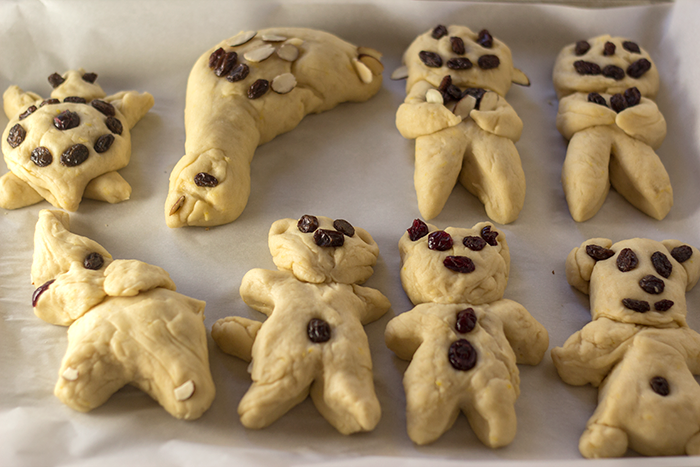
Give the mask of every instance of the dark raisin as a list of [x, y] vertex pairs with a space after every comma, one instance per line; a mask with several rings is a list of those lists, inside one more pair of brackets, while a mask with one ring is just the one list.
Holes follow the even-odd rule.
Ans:
[[452, 50], [455, 54], [460, 55], [462, 55], [466, 52], [465, 47], [463, 39], [459, 37], [453, 36], [454, 37], [450, 37], [450, 41]]
[[431, 36], [435, 39], [439, 39], [443, 37], [448, 34], [448, 32], [447, 28], [443, 25], [437, 25], [433, 30], [431, 34]]
[[692, 256], [693, 252], [692, 248], [687, 245], [683, 245], [674, 248], [671, 252], [671, 256], [680, 263], [687, 261]]
[[650, 311], [650, 306], [648, 302], [629, 298], [622, 299], [622, 305], [626, 308], [636, 312], [643, 313]]
[[663, 293], [665, 286], [664, 281], [652, 275], [645, 275], [639, 282], [639, 286], [646, 292], [650, 294], [659, 294]]
[[435, 231], [430, 233], [428, 237], [428, 241], [427, 245], [429, 249], [439, 251], [445, 251], [451, 249], [453, 246], [453, 242], [452, 238], [448, 232], [442, 231]]
[[623, 95], [619, 93], [613, 95], [610, 99], [610, 103], [612, 110], [618, 113], [626, 109], [627, 107], [627, 102]]
[[228, 81], [233, 82], [239, 81], [244, 79], [248, 76], [249, 72], [249, 66], [243, 63], [236, 66], [226, 78]]
[[573, 63], [575, 69], [578, 74], [585, 75], [598, 75], [602, 73], [600, 66], [594, 63], [581, 60], [579, 60]]
[[633, 78], [638, 79], [648, 71], [651, 67], [651, 62], [648, 60], [643, 58], [636, 61], [630, 65], [627, 69], [627, 75]]
[[63, 102], [72, 103], [86, 104], [87, 102], [85, 98], [77, 96], [69, 96], [64, 98]]
[[26, 131], [18, 122], [10, 129], [7, 140], [8, 144], [13, 148], [18, 147], [25, 139], [26, 135]]
[[333, 222], [333, 226], [336, 230], [349, 237], [352, 237], [355, 233], [355, 229], [350, 223], [342, 219], [338, 219]]
[[314, 241], [318, 246], [323, 247], [338, 247], [343, 246], [344, 242], [344, 235], [338, 231], [322, 229], [317, 229], [314, 233]]
[[89, 253], [84, 259], [83, 264], [85, 269], [93, 270], [97, 270], [101, 269], [104, 263], [104, 259], [102, 255], [96, 252]]
[[85, 145], [81, 144], [75, 144], [67, 149], [61, 156], [60, 160], [61, 164], [67, 167], [74, 167], [79, 165], [86, 161], [89, 155], [89, 150]]
[[50, 99], [45, 99], [40, 105], [40, 107], [43, 107], [45, 105], [50, 105], [59, 104], [60, 102], [58, 99], [54, 98], [48, 98]]
[[670, 387], [668, 382], [665, 378], [660, 376], [657, 376], [650, 379], [650, 385], [653, 391], [658, 394], [664, 397], [670, 395]]
[[407, 230], [409, 237], [411, 241], [416, 241], [421, 238], [425, 236], [429, 233], [429, 228], [424, 222], [419, 219], [414, 219], [413, 223]]
[[80, 118], [78, 114], [69, 110], [65, 110], [57, 115], [53, 120], [53, 123], [56, 128], [60, 130], [68, 130], [79, 126], [80, 122]]
[[216, 187], [219, 183], [218, 179], [214, 176], [208, 173], [204, 172], [199, 172], [201, 173], [196, 174], [194, 178], [194, 182], [197, 186], [202, 187]]
[[475, 265], [471, 259], [467, 257], [463, 256], [448, 256], [444, 259], [443, 263], [445, 267], [455, 272], [464, 273], [472, 273], [475, 269]]
[[657, 251], [652, 254], [651, 257], [652, 264], [659, 275], [665, 278], [669, 278], [672, 272], [673, 267], [667, 256], [661, 252]]
[[489, 245], [494, 246], [498, 246], [497, 238], [499, 233], [495, 231], [491, 231], [491, 227], [492, 226], [488, 225], [483, 228], [481, 232], [481, 236]]
[[209, 59], [208, 64], [209, 68], [214, 69], [218, 67], [221, 62], [223, 57], [225, 53], [224, 49], [220, 47], [220, 48], [216, 49], [209, 57]]
[[622, 272], [628, 272], [636, 268], [638, 264], [638, 259], [635, 253], [629, 248], [624, 248], [626, 249], [621, 250], [617, 258], [616, 262], [618, 269]]
[[106, 116], [115, 116], [116, 112], [114, 106], [107, 102], [97, 99], [91, 100], [91, 105], [100, 112]]
[[452, 84], [452, 80], [450, 75], [446, 75], [442, 80], [437, 90], [442, 94], [443, 100], [445, 103], [453, 100], [457, 100], [461, 98], [462, 91], [456, 86]]
[[575, 49], [575, 54], [576, 56], [580, 56], [586, 54], [590, 49], [590, 45], [587, 41], [583, 40], [576, 42]]
[[495, 55], [484, 55], [478, 58], [478, 63], [479, 67], [484, 70], [493, 69], [497, 68], [500, 64], [500, 59]]
[[121, 121], [118, 119], [114, 117], [108, 117], [105, 121], [105, 123], [107, 127], [112, 133], [116, 134], [121, 135], [123, 131], [123, 127]]
[[455, 70], [467, 70], [472, 68], [473, 66], [472, 62], [468, 58], [464, 57], [456, 57], [450, 59], [446, 62], [446, 66], [450, 69]]
[[483, 47], [487, 48], [491, 48], [493, 45], [493, 38], [489, 32], [488, 30], [484, 29], [479, 32], [476, 42]]
[[329, 341], [331, 337], [331, 330], [330, 326], [326, 321], [317, 318], [313, 318], [308, 322], [307, 327], [307, 335], [310, 341], [314, 343], [323, 343]]
[[471, 370], [477, 364], [477, 352], [467, 339], [459, 339], [451, 344], [448, 353], [448, 358], [450, 363], [456, 370], [465, 371]]
[[250, 86], [248, 90], [247, 95], [249, 99], [256, 99], [262, 96], [268, 91], [269, 87], [269, 81], [262, 79], [258, 79]]
[[314, 232], [319, 226], [319, 223], [317, 217], [310, 215], [304, 215], [298, 220], [297, 227], [301, 232], [306, 233]]
[[222, 77], [228, 75], [233, 68], [237, 61], [237, 53], [234, 51], [225, 54], [220, 62], [214, 71], [217, 77]]
[[48, 80], [53, 89], [61, 85], [65, 80], [62, 76], [57, 73], [52, 73], [48, 78]]
[[598, 93], [594, 92], [592, 92], [588, 94], [588, 102], [589, 102], [604, 106], [604, 107], [608, 107], [605, 98]]
[[37, 108], [35, 105], [31, 105], [26, 111], [19, 115], [19, 120], [22, 120], [26, 118], [38, 109]]
[[92, 72], [88, 72], [88, 73], [83, 74], [82, 79], [87, 82], [90, 83], [94, 83], [96, 80], [98, 76], [97, 74]]
[[628, 107], [632, 107], [638, 105], [641, 100], [641, 93], [637, 87], [632, 87], [624, 90], [624, 96]]
[[475, 328], [477, 321], [477, 317], [473, 308], [470, 307], [457, 313], [457, 317], [455, 327], [458, 332], [463, 334], [471, 332]]
[[36, 289], [35, 290], [32, 295], [32, 306], [35, 308], [40, 297], [49, 287], [55, 280], [56, 279], [52, 279], [40, 286]]
[[52, 154], [48, 148], [44, 147], [38, 147], [33, 150], [31, 154], [30, 159], [33, 163], [39, 167], [45, 167], [51, 164], [53, 160]]
[[463, 239], [463, 245], [473, 251], [481, 251], [487, 244], [485, 240], [480, 237], [472, 236], [468, 236]]
[[426, 51], [420, 51], [419, 56], [420, 60], [428, 67], [438, 68], [442, 66], [442, 58], [437, 53]]
[[670, 300], [665, 299], [654, 303], [654, 307], [656, 311], [660, 312], [664, 312], [669, 310], [674, 304], [674, 302]]
[[603, 55], [605, 56], [609, 56], [614, 55], [616, 48], [615, 44], [609, 41], [604, 44]]
[[607, 65], [602, 69], [602, 73], [605, 77], [613, 79], [617, 81], [621, 80], [625, 78], [625, 73], [623, 69], [617, 66], [613, 65]]
[[97, 140], [94, 145], [94, 150], [98, 153], [102, 153], [106, 152], [110, 148], [113, 143], [115, 138], [112, 134], [107, 134], [100, 136]]
[[592, 258], [597, 261], [606, 260], [615, 255], [615, 251], [596, 245], [592, 244], [586, 246], [586, 253]]
[[628, 51], [632, 53], [641, 53], [641, 51], [639, 47], [635, 42], [629, 41], [624, 41], [622, 44], [623, 48]]

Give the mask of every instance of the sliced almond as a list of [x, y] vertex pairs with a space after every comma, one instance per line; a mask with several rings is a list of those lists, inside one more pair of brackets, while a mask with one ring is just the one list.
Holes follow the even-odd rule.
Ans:
[[172, 215], [179, 211], [179, 210], [184, 204], [185, 200], [185, 196], [183, 194], [173, 205], [170, 210], [169, 215]]
[[257, 31], [242, 31], [232, 38], [229, 46], [234, 47], [245, 44], [257, 35]]
[[299, 47], [304, 43], [304, 40], [300, 38], [290, 38], [284, 43], [287, 44], [293, 45]]
[[193, 394], [195, 390], [195, 386], [193, 381], [189, 380], [180, 386], [174, 389], [174, 393], [176, 401], [184, 401], [190, 398]]
[[367, 66], [372, 72], [375, 76], [379, 76], [383, 73], [384, 69], [383, 64], [379, 60], [372, 56], [368, 55], [359, 55], [358, 60]]
[[475, 97], [471, 95], [464, 95], [456, 104], [453, 110], [454, 114], [463, 118], [463, 119], [467, 119], [470, 113], [476, 106], [477, 101]]
[[79, 374], [77, 369], [70, 367], [68, 367], [62, 374], [62, 376], [65, 380], [70, 381], [76, 381], [78, 378]]
[[394, 80], [402, 80], [407, 78], [408, 76], [408, 68], [405, 66], [401, 66], [393, 71], [391, 75], [391, 79]]
[[525, 73], [520, 70], [514, 67], [512, 77], [512, 82], [519, 85], [526, 86], [530, 86], [530, 82], [529, 78], [525, 75]]
[[299, 53], [299, 49], [295, 46], [288, 43], [284, 43], [276, 52], [281, 59], [292, 62], [298, 58]]
[[272, 90], [280, 94], [285, 94], [289, 92], [296, 87], [297, 81], [293, 74], [289, 73], [286, 73], [279, 75], [272, 80], [271, 85]]
[[499, 97], [497, 93], [491, 91], [487, 91], [482, 97], [479, 106], [479, 111], [490, 111], [495, 109], [498, 103]]
[[357, 59], [353, 59], [353, 63], [355, 67], [357, 73], [362, 82], [368, 84], [372, 82], [373, 78], [373, 74], [370, 68], [366, 65]]
[[282, 36], [273, 34], [265, 34], [261, 36], [261, 39], [266, 42], [282, 42], [287, 40], [287, 37]]
[[431, 103], [441, 104], [441, 106], [444, 102], [442, 95], [437, 89], [431, 89], [426, 92], [425, 99], [426, 97], [426, 102]]
[[358, 55], [368, 55], [378, 60], [382, 60], [382, 53], [372, 48], [361, 46], [360, 45], [357, 49]]
[[244, 53], [244, 58], [250, 62], [261, 62], [265, 60], [271, 56], [275, 52], [275, 48], [269, 44], [264, 44], [262, 46]]

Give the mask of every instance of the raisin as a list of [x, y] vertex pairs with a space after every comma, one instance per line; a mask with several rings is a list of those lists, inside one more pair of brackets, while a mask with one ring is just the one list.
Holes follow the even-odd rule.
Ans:
[[123, 131], [123, 127], [121, 121], [118, 119], [114, 117], [108, 117], [105, 121], [105, 123], [107, 127], [112, 133], [116, 134], [121, 135]]
[[62, 131], [71, 129], [79, 126], [80, 122], [80, 118], [78, 114], [69, 110], [65, 110], [57, 115], [53, 120], [54, 127]]
[[489, 245], [494, 246], [498, 246], [497, 238], [499, 233], [495, 231], [491, 231], [491, 227], [492, 226], [488, 225], [483, 228], [481, 232], [481, 236]]
[[641, 53], [641, 51], [639, 47], [635, 42], [629, 41], [624, 41], [622, 44], [623, 48], [628, 51], [632, 53]]
[[475, 313], [473, 308], [470, 307], [457, 313], [457, 317], [455, 327], [458, 332], [463, 334], [471, 332], [475, 328], [477, 321], [477, 317]]
[[35, 308], [40, 297], [49, 287], [55, 280], [56, 279], [52, 279], [40, 286], [36, 289], [35, 290], [32, 295], [32, 306]]
[[478, 58], [478, 63], [479, 67], [484, 70], [493, 69], [497, 68], [500, 64], [500, 59], [495, 55], [484, 55]]
[[485, 240], [480, 237], [472, 236], [468, 236], [463, 239], [464, 246], [473, 251], [481, 251], [487, 244]]
[[18, 122], [10, 129], [7, 140], [8, 144], [13, 148], [18, 147], [25, 139], [26, 135], [26, 131]]
[[88, 73], [83, 74], [82, 79], [87, 82], [90, 83], [94, 83], [96, 80], [98, 76], [97, 74], [92, 72], [88, 72]]
[[627, 107], [627, 102], [623, 95], [619, 93], [613, 95], [610, 99], [610, 103], [612, 110], [618, 113], [626, 109]]
[[611, 78], [617, 81], [621, 80], [625, 78], [625, 73], [623, 69], [617, 66], [613, 65], [607, 65], [601, 71], [602, 75], [608, 78]]
[[214, 69], [218, 67], [221, 62], [223, 57], [225, 53], [224, 49], [220, 47], [220, 48], [216, 49], [209, 57], [209, 59], [208, 64], [209, 68]]
[[628, 107], [632, 107], [638, 105], [641, 100], [641, 93], [637, 87], [632, 87], [624, 90], [624, 96]]
[[199, 172], [201, 173], [196, 174], [194, 178], [194, 182], [197, 186], [202, 187], [216, 187], [219, 183], [218, 179], [214, 176], [208, 173], [204, 172]]
[[656, 250], [651, 256], [652, 264], [659, 275], [665, 278], [669, 278], [672, 272], [673, 267], [671, 263], [666, 255]]
[[452, 50], [455, 54], [460, 55], [462, 55], [466, 52], [465, 47], [463, 39], [459, 37], [453, 36], [454, 37], [450, 37], [450, 41]]
[[337, 231], [323, 229], [319, 229], [314, 232], [314, 241], [318, 246], [323, 247], [338, 247], [343, 246], [344, 242], [344, 235]]
[[63, 102], [72, 103], [86, 104], [87, 102], [85, 98], [77, 96], [69, 96], [64, 98]]
[[472, 62], [468, 58], [464, 57], [456, 57], [450, 59], [446, 62], [446, 66], [450, 69], [455, 70], [467, 70], [472, 68], [473, 66]]
[[443, 262], [443, 265], [447, 268], [455, 272], [464, 273], [472, 273], [475, 269], [475, 265], [471, 259], [467, 257], [463, 256], [447, 256]]
[[606, 104], [605, 98], [598, 93], [594, 92], [592, 92], [588, 94], [588, 102], [589, 102], [604, 106], [604, 107], [608, 107], [607, 102]]
[[89, 253], [84, 259], [83, 264], [85, 269], [93, 270], [97, 270], [101, 269], [104, 263], [104, 259], [102, 255], [96, 252]]
[[429, 233], [429, 228], [424, 222], [419, 219], [414, 219], [413, 223], [407, 230], [409, 237], [411, 241], [416, 241], [421, 238], [425, 236]]
[[683, 246], [676, 247], [671, 251], [671, 255], [674, 259], [680, 263], [687, 261], [692, 256], [693, 252], [692, 248], [687, 245], [681, 245]]
[[48, 148], [44, 147], [38, 147], [33, 150], [31, 154], [30, 159], [33, 163], [39, 167], [45, 167], [51, 164], [53, 160], [52, 154]]
[[476, 365], [477, 359], [477, 352], [467, 339], [459, 339], [451, 344], [448, 353], [448, 358], [450, 363], [456, 370], [465, 371], [471, 370]]
[[434, 39], [438, 40], [448, 34], [448, 32], [447, 28], [443, 25], [437, 25], [433, 30], [431, 34], [431, 35]]
[[65, 80], [62, 76], [57, 73], [52, 73], [48, 78], [48, 80], [53, 89], [61, 85]]
[[580, 56], [585, 54], [589, 51], [591, 46], [590, 45], [587, 41], [583, 40], [581, 40], [576, 43], [574, 51], [576, 56]]
[[314, 343], [323, 343], [329, 341], [331, 337], [331, 330], [330, 326], [326, 321], [317, 318], [313, 318], [308, 322], [307, 327], [307, 335], [310, 341]]
[[433, 52], [425, 51], [419, 51], [419, 58], [426, 66], [434, 68], [438, 68], [442, 66], [442, 59], [439, 54]]
[[579, 60], [573, 63], [575, 69], [578, 74], [585, 75], [598, 75], [602, 73], [600, 66], [594, 63], [581, 60]]
[[615, 255], [615, 251], [596, 245], [592, 244], [586, 246], [586, 253], [592, 258], [597, 261], [606, 260]]
[[452, 238], [448, 232], [442, 231], [435, 231], [430, 233], [428, 237], [428, 241], [427, 245], [429, 249], [439, 251], [445, 251], [451, 249], [453, 246], [453, 242]]
[[247, 95], [249, 99], [256, 99], [264, 95], [268, 91], [269, 87], [269, 81], [262, 79], [258, 79], [250, 86], [248, 90]]
[[106, 152], [110, 148], [113, 143], [115, 138], [112, 134], [106, 134], [99, 137], [95, 143], [93, 149], [98, 153], [102, 153]]
[[58, 99], [54, 98], [48, 98], [50, 99], [45, 99], [40, 105], [40, 107], [43, 107], [45, 105], [50, 105], [59, 104], [60, 102]]
[[639, 286], [646, 292], [650, 294], [659, 294], [663, 293], [665, 286], [664, 281], [652, 275], [645, 275], [639, 282]]
[[660, 376], [657, 376], [650, 379], [650, 385], [652, 390], [656, 393], [664, 397], [670, 395], [670, 387], [668, 382], [665, 378]]
[[629, 248], [624, 248], [626, 249], [621, 250], [618, 256], [616, 261], [618, 269], [622, 272], [628, 272], [636, 268], [638, 264], [638, 259], [635, 253]]
[[633, 78], [638, 79], [648, 71], [651, 67], [651, 62], [643, 58], [636, 61], [630, 65], [627, 69], [627, 75]]
[[61, 156], [60, 160], [61, 164], [67, 167], [74, 167], [79, 165], [85, 162], [89, 155], [89, 150], [85, 145], [81, 144], [75, 144], [66, 150]]
[[237, 61], [237, 53], [234, 51], [225, 54], [220, 62], [214, 71], [217, 77], [222, 77], [228, 75], [233, 68]]
[[488, 30], [484, 29], [479, 32], [476, 42], [483, 47], [487, 48], [491, 48], [493, 45], [493, 38], [489, 32]]
[[243, 63], [236, 66], [226, 78], [230, 82], [234, 82], [239, 81], [244, 79], [248, 76], [249, 72], [249, 66]]
[[298, 220], [297, 227], [301, 232], [306, 233], [314, 232], [318, 228], [319, 224], [317, 217], [310, 215], [304, 215]]
[[654, 303], [654, 307], [656, 311], [660, 312], [664, 312], [669, 310], [674, 304], [674, 302], [670, 300], [665, 299]]
[[452, 80], [450, 75], [446, 75], [442, 80], [438, 88], [443, 98], [443, 102], [448, 102], [452, 100], [458, 100], [461, 98], [462, 92], [458, 87], [452, 84]]
[[609, 41], [604, 44], [603, 55], [606, 56], [610, 56], [614, 55], [616, 48], [615, 44]]
[[26, 118], [38, 109], [37, 108], [35, 105], [31, 105], [26, 111], [19, 115], [19, 120], [22, 120]]
[[106, 116], [115, 116], [116, 112], [114, 106], [107, 102], [97, 99], [91, 100], [91, 105], [97, 110]]
[[629, 298], [622, 299], [622, 305], [626, 308], [636, 312], [643, 313], [650, 311], [650, 306], [648, 302]]
[[333, 222], [333, 226], [336, 230], [349, 237], [352, 237], [355, 233], [355, 229], [350, 223], [342, 219], [338, 219]]

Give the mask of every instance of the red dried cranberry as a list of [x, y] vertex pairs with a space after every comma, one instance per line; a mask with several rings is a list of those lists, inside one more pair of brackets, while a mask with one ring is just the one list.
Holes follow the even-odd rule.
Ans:
[[201, 173], [196, 174], [194, 178], [194, 182], [197, 186], [202, 187], [216, 187], [219, 183], [218, 179], [214, 176], [208, 173], [204, 172], [199, 172]]
[[448, 256], [444, 259], [443, 263], [445, 267], [455, 272], [462, 273], [472, 273], [475, 269], [475, 265], [471, 259], [467, 257], [463, 256]]
[[447, 28], [443, 25], [437, 25], [433, 30], [431, 34], [432, 37], [437, 40], [438, 40], [449, 33], [448, 32]]
[[606, 260], [613, 256], [614, 256], [615, 252], [613, 250], [602, 247], [601, 246], [592, 244], [586, 246], [586, 253], [592, 258], [596, 261]]
[[650, 306], [648, 302], [640, 300], [626, 298], [622, 300], [622, 305], [626, 308], [636, 312], [643, 313], [650, 311]]
[[421, 238], [425, 236], [429, 233], [429, 228], [424, 222], [419, 219], [414, 219], [413, 223], [407, 230], [409, 237], [411, 241], [416, 241]]
[[92, 252], [87, 255], [84, 259], [83, 264], [84, 268], [90, 270], [97, 270], [101, 269], [104, 263], [104, 259], [102, 255], [96, 252]]
[[499, 234], [497, 231], [492, 231], [490, 225], [486, 225], [481, 231], [481, 236], [489, 245], [493, 246], [497, 246], [498, 244], [497, 238]]
[[319, 224], [317, 217], [310, 215], [304, 215], [298, 220], [297, 227], [301, 232], [306, 233], [314, 232], [318, 228]]
[[338, 231], [323, 229], [317, 229], [314, 233], [314, 241], [318, 246], [323, 247], [338, 247], [343, 246], [344, 242], [344, 235]]
[[463, 239], [463, 245], [473, 251], [481, 251], [487, 244], [485, 240], [480, 237], [472, 236], [468, 236]]
[[622, 272], [628, 272], [636, 268], [638, 264], [638, 259], [635, 253], [629, 248], [624, 248], [619, 254], [616, 261], [618, 269]]
[[446, 66], [450, 69], [455, 70], [467, 70], [472, 68], [473, 66], [472, 62], [468, 58], [464, 57], [456, 57], [450, 59], [446, 62]]
[[249, 72], [249, 65], [242, 63], [237, 65], [226, 78], [230, 82], [236, 82], [244, 79], [248, 76]]
[[69, 96], [64, 98], [63, 102], [72, 103], [86, 104], [87, 102], [85, 98], [78, 96]]
[[450, 37], [450, 41], [452, 50], [455, 54], [460, 55], [462, 55], [466, 52], [465, 47], [463, 39], [459, 37], [453, 36], [454, 37]]
[[333, 222], [333, 227], [339, 232], [351, 238], [355, 233], [355, 229], [350, 223], [342, 219], [338, 219]]
[[450, 363], [456, 370], [465, 371], [471, 370], [477, 364], [477, 352], [467, 339], [459, 339], [451, 344], [448, 353], [448, 358]]
[[114, 106], [107, 102], [97, 99], [91, 100], [91, 105], [100, 112], [106, 116], [115, 116], [116, 112]]
[[602, 72], [600, 66], [594, 63], [581, 60], [579, 60], [573, 63], [575, 69], [578, 74], [585, 75], [600, 75]]
[[53, 120], [53, 123], [56, 128], [63, 131], [71, 129], [79, 126], [80, 122], [80, 118], [78, 114], [69, 110], [65, 110], [57, 115]]
[[670, 300], [664, 299], [654, 303], [654, 305], [655, 311], [660, 312], [664, 312], [669, 310], [674, 304], [674, 302]]
[[330, 326], [326, 321], [317, 318], [313, 318], [308, 322], [307, 327], [307, 335], [310, 341], [314, 343], [323, 343], [329, 341], [331, 337], [331, 330]]
[[639, 282], [639, 286], [646, 292], [650, 294], [662, 294], [665, 288], [665, 284], [663, 280], [656, 277], [652, 275], [645, 275]]
[[609, 41], [604, 44], [603, 55], [606, 56], [610, 56], [614, 55], [616, 48], [615, 44]]
[[26, 131], [18, 122], [10, 129], [7, 140], [8, 144], [13, 148], [18, 147], [25, 139], [26, 135]]
[[489, 32], [488, 30], [484, 29], [479, 32], [476, 42], [483, 47], [488, 48], [492, 48], [493, 44], [493, 38]]
[[451, 236], [447, 232], [443, 231], [435, 231], [429, 234], [428, 239], [427, 245], [429, 249], [439, 251], [445, 251], [451, 249], [453, 246], [453, 241]]
[[62, 76], [57, 73], [52, 73], [48, 78], [48, 80], [50, 84], [53, 88], [55, 88], [61, 85], [65, 80]]
[[60, 160], [61, 164], [67, 167], [74, 167], [79, 165], [83, 163], [88, 159], [89, 155], [89, 150], [85, 145], [81, 144], [75, 144], [67, 149], [61, 156]]
[[674, 259], [680, 263], [687, 261], [692, 256], [693, 252], [692, 248], [687, 245], [681, 245], [683, 246], [676, 247], [671, 251], [671, 255]]
[[670, 261], [666, 255], [656, 250], [651, 256], [652, 265], [653, 265], [658, 274], [665, 278], [669, 278], [672, 272], [673, 267]]
[[633, 78], [637, 79], [644, 75], [648, 71], [649, 71], [651, 67], [651, 62], [648, 60], [643, 58], [636, 61], [629, 66], [626, 71], [629, 76]]
[[591, 46], [590, 45], [587, 41], [583, 40], [582, 41], [578, 41], [575, 46], [575, 55], [580, 56], [585, 54], [589, 51]]
[[635, 42], [629, 41], [624, 41], [622, 44], [623, 48], [628, 51], [632, 53], [641, 53], [641, 51], [639, 47]]
[[463, 334], [471, 332], [475, 328], [477, 321], [477, 317], [473, 308], [470, 307], [457, 313], [457, 317], [455, 327], [458, 332]]
[[31, 105], [26, 111], [19, 115], [19, 119], [20, 121], [26, 118], [38, 109], [37, 108], [35, 105]]
[[439, 54], [433, 52], [427, 51], [419, 51], [419, 58], [426, 66], [434, 68], [438, 68], [442, 66], [442, 59]]
[[600, 95], [601, 94], [594, 92], [592, 92], [588, 94], [588, 102], [589, 102], [604, 106], [604, 107], [608, 107], [604, 97]]
[[82, 79], [87, 82], [90, 83], [94, 83], [96, 80], [98, 76], [97, 74], [92, 72], [88, 72], [88, 73], [83, 74]]
[[479, 67], [484, 70], [495, 69], [500, 65], [500, 59], [495, 55], [484, 55], [478, 58], [478, 63]]
[[258, 79], [250, 86], [248, 90], [247, 95], [249, 99], [256, 99], [261, 97], [268, 91], [269, 87], [269, 81], [262, 79]]
[[650, 385], [653, 391], [658, 394], [664, 397], [670, 395], [670, 386], [668, 382], [665, 378], [660, 376], [657, 376], [650, 379]]
[[122, 124], [119, 119], [118, 119], [114, 117], [108, 117], [105, 121], [107, 127], [112, 133], [116, 134], [121, 135], [123, 131], [123, 127]]
[[611, 78], [617, 81], [621, 80], [625, 78], [625, 71], [621, 68], [617, 66], [613, 65], [606, 65], [602, 70], [602, 75], [608, 78]]
[[52, 279], [40, 286], [36, 289], [35, 290], [32, 295], [32, 307], [36, 307], [37, 304], [40, 297], [49, 287], [54, 281], [55, 283], [55, 279]]
[[53, 160], [52, 154], [48, 148], [44, 147], [38, 147], [33, 150], [31, 154], [30, 159], [33, 163], [39, 167], [45, 167], [51, 164]]

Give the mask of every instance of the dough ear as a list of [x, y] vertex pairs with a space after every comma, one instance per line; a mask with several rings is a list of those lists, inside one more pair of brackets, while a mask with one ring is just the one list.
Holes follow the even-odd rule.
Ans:
[[604, 238], [593, 238], [582, 243], [580, 247], [574, 248], [569, 254], [566, 260], [566, 274], [569, 284], [585, 294], [589, 294], [589, 284], [593, 269], [598, 260], [595, 259], [587, 253], [587, 246], [593, 246], [608, 249], [612, 246], [612, 241]]
[[[688, 277], [687, 282], [686, 291], [690, 291], [696, 284], [700, 278], [700, 251], [696, 248], [676, 240], [665, 240], [661, 242], [668, 250], [672, 257], [678, 261], [685, 270]], [[691, 251], [690, 255], [688, 255], [687, 251]]]

